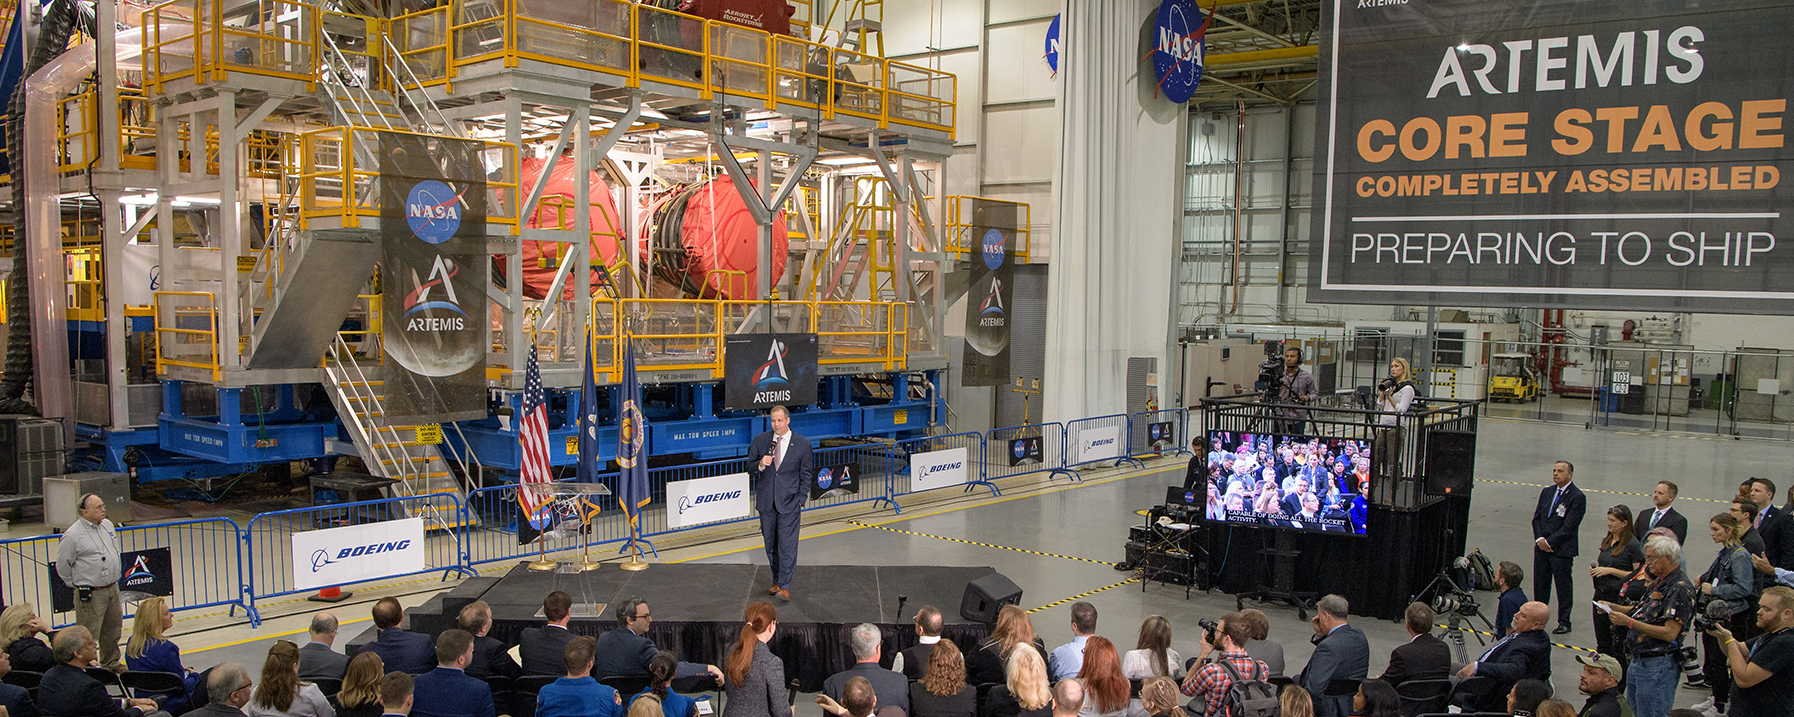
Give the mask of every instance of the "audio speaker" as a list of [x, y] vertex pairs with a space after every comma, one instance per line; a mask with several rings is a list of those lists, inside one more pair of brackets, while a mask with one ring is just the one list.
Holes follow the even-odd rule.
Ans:
[[1021, 588], [1001, 573], [993, 573], [968, 583], [965, 589], [960, 610], [961, 617], [971, 621], [987, 624], [995, 623], [1001, 605], [1019, 604], [1022, 594]]
[[1435, 430], [1427, 433], [1425, 457], [1425, 492], [1429, 495], [1467, 495], [1471, 492], [1473, 483], [1476, 434], [1472, 432]]

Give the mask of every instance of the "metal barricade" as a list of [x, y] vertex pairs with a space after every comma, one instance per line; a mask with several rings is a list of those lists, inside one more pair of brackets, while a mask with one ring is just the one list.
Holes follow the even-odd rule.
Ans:
[[[226, 517], [194, 520], [117, 528], [121, 553], [169, 547], [172, 575], [168, 576], [173, 589], [167, 603], [174, 612], [227, 605], [243, 607], [244, 566], [239, 525]], [[60, 546], [58, 535], [44, 535], [0, 541], [0, 570], [5, 576], [2, 595], [7, 606], [30, 601], [47, 624], [57, 628], [74, 623], [73, 611], [54, 612], [53, 580], [49, 577]], [[137, 566], [124, 566], [127, 571], [121, 578], [128, 580]], [[135, 615], [127, 604], [125, 618]]]
[[[893, 497], [895, 475], [892, 445], [887, 443], [869, 443], [814, 450], [814, 466], [817, 472], [811, 499], [804, 506], [805, 510], [838, 506], [871, 501], [887, 503], [894, 510], [900, 509]], [[842, 470], [850, 470], [854, 488], [850, 492], [842, 483]], [[820, 473], [825, 468], [831, 472], [826, 478]]]
[[893, 447], [892, 457], [894, 473], [892, 496], [907, 495], [920, 492], [912, 488], [911, 457], [916, 454], [964, 447], [967, 453], [966, 478], [963, 491], [968, 492], [975, 486], [982, 486], [990, 490], [993, 496], [1001, 495], [1000, 489], [988, 480], [983, 469], [985, 462], [985, 444], [983, 435], [975, 432], [967, 432], [937, 436], [929, 436], [896, 442]]
[[[669, 528], [667, 490], [669, 483], [749, 472], [750, 463], [745, 457], [649, 470], [649, 483], [652, 500], [648, 507], [644, 509], [639, 522], [639, 534], [644, 537], [674, 533], [696, 527]], [[748, 514], [742, 517], [702, 524], [706, 526], [726, 524], [748, 520], [757, 519], [756, 490], [750, 475], [750, 490]]]
[[1143, 463], [1131, 457], [1124, 443], [1130, 434], [1130, 422], [1128, 414], [1115, 414], [1074, 420], [1066, 423], [1064, 466], [1068, 468], [1110, 461], [1118, 467], [1126, 462], [1144, 468]]
[[1192, 437], [1189, 431], [1188, 409], [1177, 408], [1138, 412], [1130, 415], [1129, 424], [1128, 455], [1135, 457], [1189, 454]]
[[[535, 543], [518, 544], [517, 531], [522, 519], [516, 503], [517, 489], [516, 483], [477, 489], [468, 494], [467, 504], [470, 515], [477, 519], [479, 526], [463, 531], [463, 540], [467, 548], [470, 566], [526, 558], [545, 552], [551, 555], [568, 551], [577, 552], [583, 549], [588, 538], [572, 531], [549, 531], [546, 546]], [[614, 496], [603, 496], [595, 499], [601, 511], [589, 524], [589, 541], [594, 545], [625, 539], [628, 535], [628, 528]], [[615, 473], [600, 476], [600, 482], [614, 486]]]
[[50, 572], [52, 563], [57, 557], [59, 538], [55, 534], [0, 541], [0, 572], [6, 577], [0, 583], [5, 602], [8, 606], [26, 602], [33, 603], [36, 613], [49, 625], [58, 628], [74, 622], [74, 612], [53, 613]]
[[442, 571], [446, 580], [449, 573], [472, 574], [461, 534], [450, 527], [467, 524], [466, 507], [455, 493], [432, 493], [420, 495], [295, 509], [258, 514], [249, 521], [244, 537], [248, 559], [244, 594], [249, 606], [252, 623], [260, 624], [255, 601], [271, 597], [308, 591], [294, 587], [295, 564], [291, 552], [291, 536], [304, 531], [415, 517], [425, 518], [426, 563], [424, 569], [380, 576], [369, 581]]
[[1082, 479], [1077, 473], [1064, 468], [1065, 450], [1065, 428], [1063, 424], [1055, 422], [1043, 424], [1031, 424], [993, 429], [986, 434], [986, 458], [983, 469], [987, 480], [1017, 476], [1040, 472], [1050, 472], [1049, 480], [1063, 474], [1074, 481]]

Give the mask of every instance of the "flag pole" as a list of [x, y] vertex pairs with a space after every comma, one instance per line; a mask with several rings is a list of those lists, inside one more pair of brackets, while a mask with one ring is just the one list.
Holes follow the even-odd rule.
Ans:
[[[643, 560], [639, 542], [639, 519], [637, 506], [624, 506], [629, 519], [630, 535], [628, 547], [631, 551], [631, 558], [618, 566], [623, 570], [633, 572], [646, 570], [650, 564]], [[624, 331], [626, 370], [631, 374], [624, 379], [635, 386], [633, 336], [626, 322], [624, 322]], [[646, 456], [637, 454], [635, 461], [646, 461]], [[636, 427], [636, 431], [647, 431], [646, 425]], [[619, 481], [623, 480], [624, 470], [619, 472]]]
[[[595, 426], [586, 426], [588, 416], [593, 416], [592, 407], [583, 404], [596, 398], [595, 391], [586, 391], [587, 386], [593, 384], [595, 367], [592, 361], [594, 339], [589, 321], [585, 337], [586, 358], [584, 364], [581, 388], [582, 407], [576, 428], [582, 460], [580, 464], [582, 471], [586, 466], [584, 459], [588, 450], [595, 451], [597, 446], [587, 447], [586, 442], [596, 434]], [[580, 573], [601, 569], [602, 563], [593, 559], [590, 553], [593, 519], [596, 515], [595, 504], [583, 498], [580, 503], [580, 513], [582, 520], [582, 559], [574, 564]], [[583, 481], [588, 476], [579, 476]]]
[[[558, 567], [558, 563], [547, 558], [546, 546], [549, 529], [553, 527], [549, 525], [544, 527], [538, 534], [536, 541], [539, 547], [539, 554], [538, 559], [527, 564], [528, 569], [532, 571], [552, 571]], [[528, 333], [529, 348], [533, 351], [536, 339], [536, 332], [533, 328]], [[518, 491], [532, 490], [520, 476]], [[534, 523], [531, 515], [525, 515], [520, 519]], [[526, 324], [533, 326], [534, 322], [525, 318]], [[522, 429], [519, 423], [520, 443]], [[518, 500], [522, 506], [521, 493]]]

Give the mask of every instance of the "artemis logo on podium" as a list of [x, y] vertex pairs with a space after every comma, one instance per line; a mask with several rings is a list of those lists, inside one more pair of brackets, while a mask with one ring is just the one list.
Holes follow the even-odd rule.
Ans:
[[784, 361], [785, 357], [789, 350], [784, 342], [774, 339], [771, 344], [767, 359], [755, 372], [753, 376], [755, 393], [754, 402], [759, 403], [787, 401], [791, 398], [790, 384]]

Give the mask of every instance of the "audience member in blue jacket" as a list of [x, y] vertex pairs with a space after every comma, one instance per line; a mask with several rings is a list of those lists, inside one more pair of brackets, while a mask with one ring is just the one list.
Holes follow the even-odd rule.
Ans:
[[600, 684], [590, 675], [596, 650], [596, 640], [588, 636], [573, 638], [563, 652], [568, 674], [539, 690], [535, 717], [621, 717], [625, 714], [620, 697], [614, 689]]
[[696, 717], [696, 702], [691, 698], [672, 691], [671, 683], [678, 671], [678, 661], [672, 652], [663, 650], [656, 653], [649, 661], [648, 668], [651, 681], [651, 685], [636, 696], [652, 694], [659, 700], [665, 717]]
[[485, 681], [465, 674], [465, 668], [472, 662], [474, 640], [472, 634], [460, 629], [450, 629], [441, 633], [436, 640], [437, 668], [418, 676], [414, 680], [414, 700], [410, 715], [414, 717], [495, 717], [495, 706], [490, 688]]
[[428, 635], [406, 631], [400, 627], [403, 619], [403, 608], [395, 598], [387, 597], [378, 601], [372, 610], [372, 617], [378, 632], [376, 640], [361, 647], [361, 650], [371, 651], [379, 655], [388, 670], [417, 675], [429, 672], [436, 661]]
[[163, 597], [153, 597], [139, 602], [126, 652], [127, 667], [133, 671], [164, 672], [182, 676], [186, 687], [179, 692], [157, 693], [138, 692], [137, 697], [151, 698], [153, 694], [167, 694], [161, 708], [175, 716], [189, 711], [189, 696], [199, 684], [199, 675], [183, 665], [178, 646], [164, 636], [174, 623], [172, 613]]

